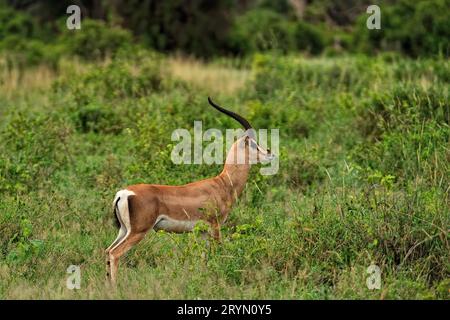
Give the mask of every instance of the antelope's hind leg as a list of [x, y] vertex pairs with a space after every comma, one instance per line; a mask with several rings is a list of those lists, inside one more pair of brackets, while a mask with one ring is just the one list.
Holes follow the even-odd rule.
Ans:
[[120, 243], [110, 250], [109, 254], [110, 272], [110, 279], [113, 285], [116, 281], [119, 262], [120, 257], [124, 255], [131, 247], [140, 241], [144, 238], [147, 232], [141, 232], [139, 233], [130, 233], [126, 235], [124, 239]]
[[119, 230], [118, 234], [116, 238], [109, 247], [105, 250], [106, 258], [106, 267], [107, 277], [109, 280], [110, 274], [110, 258], [109, 254], [110, 250], [120, 242], [125, 236], [127, 232], [126, 226], [125, 225], [120, 216], [118, 204], [121, 198], [120, 197], [118, 192], [113, 202], [113, 210], [119, 226]]
[[143, 239], [148, 231], [154, 227], [156, 219], [155, 215], [151, 214], [154, 209], [147, 207], [143, 207], [133, 191], [123, 190], [118, 192], [119, 200], [116, 205], [118, 214], [117, 215], [121, 228], [125, 234], [124, 236], [120, 237], [107, 249], [108, 255], [109, 278], [113, 285], [116, 281], [120, 257], [126, 253], [131, 247]]
[[129, 196], [134, 196], [134, 193], [128, 190], [122, 190], [117, 193], [113, 202], [114, 204], [114, 210], [117, 220], [120, 225], [119, 233], [117, 237], [114, 241], [105, 251], [107, 256], [106, 258], [107, 276], [109, 280], [112, 280], [112, 270], [111, 251], [124, 242], [129, 235], [131, 231], [130, 217], [129, 212], [129, 204], [128, 206]]
[[114, 241], [105, 251], [106, 257], [106, 266], [107, 278], [110, 279], [110, 266], [111, 264], [110, 259], [110, 255], [109, 253], [111, 249], [115, 246], [125, 237], [126, 233], [126, 229], [122, 224], [121, 226], [117, 237]]

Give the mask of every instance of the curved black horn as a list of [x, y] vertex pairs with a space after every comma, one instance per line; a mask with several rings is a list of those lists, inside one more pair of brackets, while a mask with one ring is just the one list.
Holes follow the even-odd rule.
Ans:
[[227, 110], [213, 102], [211, 98], [209, 97], [208, 96], [208, 101], [212, 107], [213, 106], [216, 109], [225, 114], [231, 117], [237, 121], [247, 130], [252, 128], [252, 127], [248, 121], [246, 119], [239, 115], [231, 111]]

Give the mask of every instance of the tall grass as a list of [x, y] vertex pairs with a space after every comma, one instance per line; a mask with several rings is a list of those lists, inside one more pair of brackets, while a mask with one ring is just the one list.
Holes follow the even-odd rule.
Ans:
[[[66, 61], [53, 71], [41, 67], [21, 70], [1, 68], [0, 113], [0, 297], [4, 299], [33, 298], [169, 298], [379, 299], [449, 299], [449, 231], [450, 209], [448, 61], [415, 60], [356, 57], [322, 58], [255, 56], [249, 68], [233, 68], [234, 61], [208, 64], [178, 57], [168, 58], [142, 52], [90, 64]], [[120, 268], [118, 289], [112, 291], [106, 282], [103, 251], [117, 236], [110, 205], [113, 195], [120, 188], [132, 183], [182, 184], [220, 173], [220, 165], [174, 165], [170, 160], [171, 145], [170, 134], [176, 128], [192, 128], [194, 120], [202, 120], [204, 127], [230, 128], [236, 125], [207, 106], [206, 97], [215, 94], [217, 100], [249, 118], [256, 128], [279, 128], [281, 136], [280, 171], [276, 176], [261, 176], [255, 166], [244, 192], [223, 228], [223, 244], [205, 241], [198, 232], [187, 234], [149, 233], [145, 240], [127, 254]], [[66, 289], [67, 267], [73, 264], [81, 266], [81, 290]], [[381, 290], [369, 290], [366, 285], [367, 269], [372, 263], [381, 267]]]

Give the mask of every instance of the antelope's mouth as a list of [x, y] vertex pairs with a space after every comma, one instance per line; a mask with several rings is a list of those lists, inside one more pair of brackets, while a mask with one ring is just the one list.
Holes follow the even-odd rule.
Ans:
[[264, 163], [268, 163], [274, 160], [276, 157], [275, 155], [270, 153], [271, 154], [267, 154], [261, 159], [261, 163], [266, 164]]

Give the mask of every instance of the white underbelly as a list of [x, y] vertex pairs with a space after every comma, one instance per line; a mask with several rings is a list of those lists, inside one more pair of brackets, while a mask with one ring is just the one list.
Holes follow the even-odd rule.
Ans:
[[187, 232], [192, 231], [198, 221], [199, 220], [177, 220], [163, 215], [159, 217], [157, 222], [154, 227], [155, 231], [162, 230], [170, 232]]

